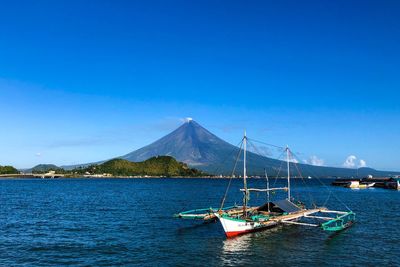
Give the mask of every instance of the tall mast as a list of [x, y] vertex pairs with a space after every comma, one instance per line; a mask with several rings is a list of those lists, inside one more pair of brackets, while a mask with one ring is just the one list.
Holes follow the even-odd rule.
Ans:
[[243, 144], [244, 150], [243, 171], [243, 175], [244, 181], [243, 179], [244, 185], [244, 194], [243, 207], [243, 211], [245, 217], [246, 215], [246, 209], [248, 197], [247, 198], [248, 193], [247, 188], [247, 181], [246, 164], [246, 155], [247, 141], [246, 130], [244, 133]]
[[269, 180], [266, 169], [265, 167], [264, 169], [267, 182], [267, 200], [268, 212], [270, 212], [270, 205], [269, 202], [270, 204], [270, 199], [269, 184]]
[[287, 160], [287, 177], [288, 193], [288, 198], [289, 202], [291, 198], [290, 185], [290, 165], [289, 163], [290, 159], [289, 152], [290, 154], [289, 149], [289, 148], [290, 147], [286, 146]]

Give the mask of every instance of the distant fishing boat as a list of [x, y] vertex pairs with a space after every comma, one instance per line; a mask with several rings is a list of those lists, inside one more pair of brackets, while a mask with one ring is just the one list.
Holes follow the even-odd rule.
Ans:
[[337, 178], [339, 179], [335, 179], [331, 184], [335, 186], [349, 187], [349, 185], [354, 184], [356, 182], [360, 183], [359, 182], [362, 180], [358, 178], [345, 179], [347, 178]]
[[355, 179], [354, 178], [348, 179], [337, 179], [331, 183], [335, 186], [340, 186], [348, 188], [357, 189], [369, 188], [373, 187], [389, 189], [395, 189], [400, 190], [400, 179], [395, 177], [383, 177], [373, 178], [373, 177], [369, 175], [368, 177], [360, 179], [359, 178]]
[[[219, 209], [209, 209], [207, 214], [212, 213], [220, 222], [225, 233], [228, 238], [256, 231], [258, 231], [274, 227], [278, 225], [287, 224], [314, 227], [318, 227], [323, 230], [332, 232], [342, 230], [352, 225], [355, 220], [355, 213], [350, 210], [346, 211], [342, 211], [330, 210], [325, 207], [315, 207], [311, 209], [306, 208], [302, 202], [298, 201], [295, 203], [291, 196], [290, 179], [290, 172], [291, 152], [287, 146], [285, 150], [286, 154], [287, 172], [287, 186], [281, 187], [270, 188], [268, 176], [266, 173], [267, 183], [266, 188], [249, 188], [247, 184], [247, 163], [246, 154], [248, 138], [245, 133], [241, 143], [240, 150], [243, 146], [243, 188], [239, 190], [243, 193], [243, 205], [241, 206], [224, 208], [225, 199], [228, 191], [227, 189]], [[249, 207], [250, 192], [265, 192], [267, 195], [267, 202], [259, 207]], [[270, 192], [287, 191], [287, 198], [274, 201], [270, 201]], [[303, 222], [308, 219], [319, 222], [317, 223]], [[209, 218], [210, 215], [204, 216], [204, 214], [198, 218]], [[185, 212], [182, 212], [180, 217], [184, 219]], [[188, 213], [193, 212], [193, 210], [187, 212]]]
[[376, 184], [373, 182], [369, 182], [371, 183], [365, 182], [361, 182], [357, 180], [355, 181], [349, 181], [346, 185], [345, 183], [345, 187], [349, 188], [358, 189], [363, 189], [372, 187]]

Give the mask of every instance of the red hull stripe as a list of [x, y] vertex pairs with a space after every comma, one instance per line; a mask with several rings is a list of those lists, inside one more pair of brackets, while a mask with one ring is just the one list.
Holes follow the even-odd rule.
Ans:
[[251, 230], [247, 230], [249, 231], [238, 231], [226, 232], [226, 235], [229, 239], [229, 237], [233, 237], [247, 233], [251, 232]]
[[270, 228], [277, 226], [275, 225], [269, 225], [271, 226], [266, 226], [253, 229], [249, 230], [240, 231], [236, 231], [226, 232], [226, 236], [229, 238], [245, 234], [253, 232], [255, 232]]
[[226, 232], [226, 235], [228, 238], [233, 237], [240, 235], [249, 233], [254, 232], [260, 231], [265, 229], [269, 227], [262, 227], [258, 228], [249, 230], [241, 231], [236, 231]]

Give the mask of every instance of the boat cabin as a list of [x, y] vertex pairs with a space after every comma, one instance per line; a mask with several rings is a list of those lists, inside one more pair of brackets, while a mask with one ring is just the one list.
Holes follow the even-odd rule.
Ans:
[[284, 200], [280, 200], [266, 203], [258, 208], [257, 210], [260, 212], [267, 212], [279, 214], [284, 214], [284, 213], [288, 214], [295, 213], [302, 210], [301, 209], [301, 208], [293, 203], [286, 199], [282, 199]]

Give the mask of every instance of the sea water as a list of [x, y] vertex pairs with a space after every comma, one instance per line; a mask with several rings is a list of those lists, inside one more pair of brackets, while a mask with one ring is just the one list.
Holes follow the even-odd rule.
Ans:
[[[2, 179], [0, 185], [0, 266], [114, 266], [118, 265], [145, 266], [284, 266], [400, 266], [400, 191], [377, 189], [354, 190], [329, 186], [330, 180], [322, 180], [326, 187], [315, 180], [292, 180], [292, 196], [301, 199], [308, 204], [313, 203], [343, 210], [347, 206], [357, 214], [357, 221], [351, 228], [335, 234], [330, 234], [315, 227], [295, 226], [284, 226], [227, 240], [219, 223], [207, 223], [173, 218], [173, 213], [194, 208], [218, 207], [228, 184], [228, 179]], [[242, 202], [240, 190], [243, 181], [234, 179], [227, 196], [227, 205]], [[250, 203], [259, 204], [266, 200], [266, 194], [258, 193], [251, 196]], [[265, 179], [249, 180], [250, 186], [265, 186]], [[271, 186], [285, 186], [285, 180], [271, 181]], [[282, 193], [270, 194], [271, 200], [283, 197]]]

